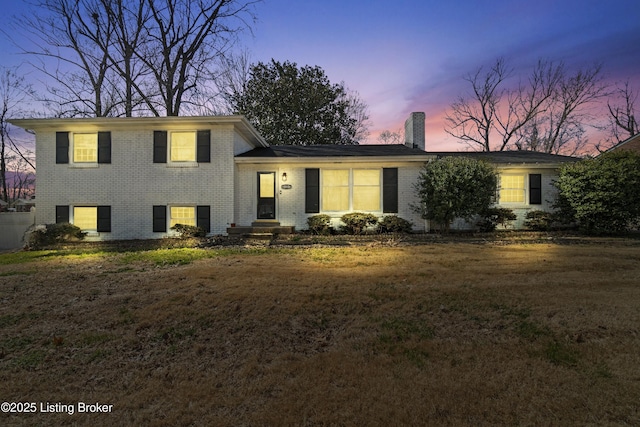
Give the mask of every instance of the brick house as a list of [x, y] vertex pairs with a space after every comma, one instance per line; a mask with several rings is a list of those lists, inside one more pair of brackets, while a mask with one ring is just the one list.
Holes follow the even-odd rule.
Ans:
[[88, 237], [95, 240], [160, 238], [174, 234], [170, 227], [178, 223], [201, 226], [210, 234], [225, 234], [237, 226], [248, 226], [256, 221], [290, 228], [305, 229], [307, 217], [320, 213], [329, 214], [337, 223], [342, 214], [353, 211], [365, 211], [378, 215], [396, 214], [412, 222], [416, 231], [429, 230], [429, 224], [410, 208], [416, 201], [413, 187], [423, 164], [439, 157], [464, 155], [484, 159], [494, 164], [500, 173], [499, 205], [513, 209], [519, 216], [517, 227], [528, 210], [549, 209], [554, 190], [552, 183], [561, 164], [574, 158], [529, 152], [457, 153], [425, 152], [424, 113], [412, 113], [405, 126], [406, 145], [308, 146], [269, 146], [243, 116], [63, 119], [30, 119], [12, 120], [12, 124], [36, 131], [36, 152], [38, 168], [36, 223], [71, 222], [89, 233]]

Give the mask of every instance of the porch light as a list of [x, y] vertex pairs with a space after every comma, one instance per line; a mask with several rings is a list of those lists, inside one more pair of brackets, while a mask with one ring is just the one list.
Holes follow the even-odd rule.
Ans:
[[285, 172], [282, 173], [282, 178], [281, 178], [283, 182], [286, 182], [287, 180], [287, 173]]

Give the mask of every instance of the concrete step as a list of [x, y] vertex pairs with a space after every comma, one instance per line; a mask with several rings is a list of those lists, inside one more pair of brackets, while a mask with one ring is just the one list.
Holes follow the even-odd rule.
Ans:
[[226, 232], [230, 235], [245, 235], [254, 234], [268, 234], [272, 235], [281, 234], [292, 234], [295, 230], [295, 226], [268, 226], [263, 225], [259, 226], [244, 226], [228, 227]]

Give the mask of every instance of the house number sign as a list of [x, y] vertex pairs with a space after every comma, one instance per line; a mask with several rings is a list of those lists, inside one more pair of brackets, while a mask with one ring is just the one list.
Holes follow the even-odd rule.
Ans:
[[281, 189], [283, 189], [287, 190], [292, 188], [292, 185], [288, 184], [283, 184], [282, 186], [281, 184]]

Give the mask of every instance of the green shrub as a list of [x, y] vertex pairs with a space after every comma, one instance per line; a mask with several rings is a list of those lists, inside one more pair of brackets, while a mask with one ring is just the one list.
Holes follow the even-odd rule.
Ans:
[[518, 217], [511, 209], [494, 207], [485, 210], [480, 219], [476, 224], [480, 231], [487, 232], [494, 231], [499, 224], [505, 227], [512, 221]]
[[531, 230], [538, 231], [547, 231], [551, 229], [554, 221], [554, 214], [549, 212], [539, 210], [535, 210], [527, 213], [526, 218], [524, 223], [525, 227]]
[[40, 249], [46, 246], [68, 241], [83, 240], [87, 233], [82, 231], [79, 227], [69, 223], [57, 223], [55, 224], [46, 224], [36, 226], [28, 232], [28, 237], [26, 243], [27, 249], [31, 249], [35, 250]]
[[176, 224], [170, 228], [179, 233], [180, 237], [183, 238], [206, 237], [206, 232], [203, 227], [198, 227], [190, 225], [180, 224]]
[[332, 228], [331, 225], [331, 216], [324, 214], [318, 214], [307, 218], [307, 222], [309, 229], [313, 234], [322, 235], [329, 234]]
[[342, 231], [348, 234], [363, 234], [365, 230], [368, 226], [372, 226], [377, 223], [378, 219], [375, 215], [368, 213], [356, 212], [352, 212], [354, 213], [349, 213], [342, 216], [341, 219], [344, 225], [341, 228]]
[[413, 224], [409, 221], [399, 217], [396, 215], [389, 215], [383, 217], [378, 223], [378, 232], [383, 233], [410, 233], [412, 230]]
[[562, 220], [577, 223], [579, 227], [588, 232], [599, 233], [622, 232], [635, 226], [640, 220], [640, 154], [630, 151], [619, 150], [605, 153], [597, 157], [563, 165], [560, 169], [559, 176], [554, 184], [558, 189], [558, 202], [554, 205], [562, 214]]

